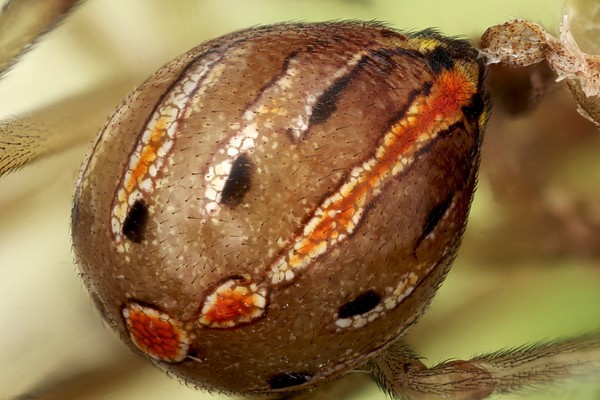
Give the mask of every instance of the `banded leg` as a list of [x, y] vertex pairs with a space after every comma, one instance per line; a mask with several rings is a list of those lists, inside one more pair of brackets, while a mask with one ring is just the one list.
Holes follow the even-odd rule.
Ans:
[[600, 372], [600, 333], [589, 336], [521, 347], [478, 356], [466, 361], [458, 360], [448, 361], [430, 368], [426, 367], [415, 353], [400, 343], [394, 345], [371, 363], [373, 374], [382, 388], [395, 398], [402, 399], [436, 399], [441, 397], [456, 400], [468, 399], [472, 400], [485, 399], [491, 395], [513, 392], [528, 387], [550, 383], [556, 380], [581, 374], [597, 376]]

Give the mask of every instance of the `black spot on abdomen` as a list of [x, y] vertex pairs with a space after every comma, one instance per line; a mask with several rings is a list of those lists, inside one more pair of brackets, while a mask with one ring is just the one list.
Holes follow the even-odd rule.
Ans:
[[250, 188], [251, 184], [253, 164], [249, 157], [245, 154], [240, 154], [234, 161], [232, 167], [221, 194], [221, 199], [220, 203], [224, 204], [230, 207], [235, 207], [239, 205]]
[[272, 389], [281, 389], [290, 387], [300, 385], [309, 381], [312, 377], [312, 375], [305, 373], [294, 372], [292, 373], [283, 373], [277, 374], [268, 379], [268, 383]]
[[435, 73], [440, 73], [444, 69], [449, 70], [454, 67], [454, 63], [452, 55], [448, 51], [448, 50], [441, 46], [438, 46], [426, 54], [427, 61], [430, 66]]
[[143, 200], [137, 200], [130, 208], [123, 224], [122, 230], [122, 234], [134, 243], [139, 243], [143, 240], [143, 236], [148, 216], [148, 208]]
[[482, 96], [481, 92], [477, 92], [479, 93], [474, 94], [469, 105], [461, 107], [466, 118], [471, 121], [479, 119], [480, 115], [489, 107], [487, 104], [487, 99]]
[[442, 218], [452, 203], [453, 198], [453, 194], [445, 199], [440, 203], [435, 206], [428, 214], [423, 227], [422, 233], [417, 242], [417, 246], [422, 242], [424, 238], [428, 236], [435, 228]]
[[338, 318], [347, 318], [366, 313], [367, 312], [373, 309], [378, 305], [382, 298], [373, 290], [368, 290], [349, 302], [346, 303], [339, 308], [338, 313]]

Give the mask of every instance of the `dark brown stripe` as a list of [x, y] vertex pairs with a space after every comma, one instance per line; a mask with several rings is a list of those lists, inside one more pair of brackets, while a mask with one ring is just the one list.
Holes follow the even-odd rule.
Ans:
[[422, 58], [422, 54], [415, 51], [400, 48], [394, 49], [381, 48], [371, 51], [360, 59], [355, 66], [345, 75], [337, 79], [318, 99], [312, 111], [309, 121], [309, 127], [326, 122], [333, 114], [337, 110], [337, 106], [342, 94], [357, 75], [369, 65], [374, 67], [379, 75], [387, 76], [392, 69], [397, 67], [392, 57], [399, 55]]
[[261, 95], [268, 89], [272, 86], [286, 74], [289, 67], [290, 61], [300, 54], [301, 52], [300, 50], [296, 50], [291, 52], [286, 56], [278, 73], [274, 75], [269, 81], [258, 90], [255, 96], [252, 101], [248, 102], [244, 108], [242, 115], [251, 107], [257, 103]]
[[355, 68], [351, 70], [348, 74], [340, 78], [321, 95], [313, 108], [312, 113], [309, 119], [309, 126], [316, 125], [324, 122], [331, 117], [331, 116], [337, 109], [337, 104], [341, 94], [362, 67], [363, 61], [362, 58]]

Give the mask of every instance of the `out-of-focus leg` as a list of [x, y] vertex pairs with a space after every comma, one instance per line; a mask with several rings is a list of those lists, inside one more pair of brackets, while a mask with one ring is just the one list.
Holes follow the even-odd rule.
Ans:
[[18, 59], [28, 49], [44, 34], [53, 28], [78, 4], [83, 0], [10, 0], [4, 6], [0, 15], [0, 76], [4, 74]]
[[395, 398], [402, 399], [435, 399], [442, 398], [456, 400], [469, 399], [473, 400], [484, 399], [493, 394], [507, 393], [530, 387], [550, 383], [556, 380], [581, 374], [596, 375], [600, 374], [600, 333], [578, 338], [538, 344], [497, 352], [476, 357], [466, 361], [458, 360], [448, 361], [430, 368], [426, 367], [415, 353], [400, 343], [393, 346], [381, 356], [372, 362], [373, 374], [384, 390]]

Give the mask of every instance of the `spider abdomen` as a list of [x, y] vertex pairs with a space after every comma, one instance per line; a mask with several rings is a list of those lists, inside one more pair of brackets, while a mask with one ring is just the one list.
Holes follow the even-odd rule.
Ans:
[[203, 44], [166, 65], [128, 98], [107, 124], [82, 169], [75, 198], [72, 227], [75, 250], [82, 274], [102, 313], [125, 341], [174, 373], [201, 387], [249, 395], [299, 389], [327, 380], [363, 363], [399, 336], [422, 313], [448, 269], [463, 231], [476, 179], [481, 138], [488, 109], [482, 87], [483, 67], [470, 45], [428, 31], [407, 35], [373, 23], [344, 22], [313, 24], [283, 24], [241, 31]]

